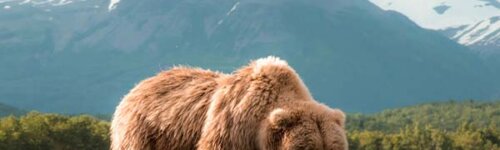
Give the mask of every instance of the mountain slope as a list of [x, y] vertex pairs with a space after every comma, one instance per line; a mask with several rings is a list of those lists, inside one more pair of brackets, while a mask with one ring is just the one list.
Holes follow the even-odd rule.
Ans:
[[0, 99], [7, 103], [24, 108], [60, 112], [90, 112], [111, 113], [120, 99], [135, 83], [175, 64], [185, 64], [229, 72], [253, 59], [269, 55], [275, 55], [285, 58], [299, 72], [316, 99], [327, 104], [352, 112], [356, 111], [371, 112], [390, 107], [412, 104], [435, 99], [464, 98], [486, 99], [499, 96], [498, 78], [483, 63], [477, 56], [466, 48], [433, 31], [422, 29], [405, 17], [395, 12], [387, 12], [364, 0], [312, 0], [242, 1], [226, 0], [204, 1], [199, 0], [177, 1], [144, 0], [140, 1], [124, 0], [112, 3], [95, 0], [74, 2], [60, 7], [51, 6], [49, 12], [32, 5], [19, 5], [11, 1], [11, 8], [0, 15], [0, 20], [7, 20], [0, 27], [0, 72], [6, 72], [0, 75]]
[[495, 0], [439, 0], [431, 1], [409, 0], [404, 1], [388, 0], [369, 0], [385, 10], [392, 10], [400, 12], [406, 15], [422, 27], [440, 31], [445, 35], [459, 43], [470, 47], [481, 52], [498, 52], [500, 49], [500, 21], [498, 21], [500, 17], [500, 3]]
[[4, 117], [6, 116], [13, 115], [17, 116], [26, 114], [26, 111], [24, 111], [14, 107], [1, 103], [0, 104], [0, 117]]
[[498, 49], [500, 49], [500, 16], [495, 16], [497, 17], [492, 17], [481, 21], [474, 24], [463, 26], [456, 28], [449, 28], [441, 32], [451, 32], [450, 37], [460, 43], [472, 47], [473, 49], [482, 50], [479, 52], [487, 53], [491, 53], [500, 52]]

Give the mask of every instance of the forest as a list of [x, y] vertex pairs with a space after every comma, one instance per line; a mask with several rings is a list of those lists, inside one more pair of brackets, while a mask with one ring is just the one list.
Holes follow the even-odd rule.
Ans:
[[446, 150], [450, 149], [459, 150], [496, 150], [500, 149], [500, 101], [490, 102], [479, 102], [471, 100], [460, 102], [450, 101], [442, 103], [431, 103], [396, 109], [391, 109], [371, 115], [353, 114], [348, 115], [347, 120], [347, 125], [349, 145], [350, 149], [391, 150], [404, 149], [413, 150]]
[[[496, 150], [500, 148], [500, 101], [482, 102], [470, 100], [460, 102], [452, 101], [436, 103], [430, 103], [394, 109], [389, 109], [375, 114], [348, 114], [346, 127], [349, 143], [349, 149], [386, 150], [406, 149], [411, 150], [431, 149], [442, 150], [452, 149], [463, 150]], [[68, 115], [34, 112], [15, 114], [3, 117], [0, 121], [0, 149], [19, 150], [36, 150], [40, 149], [67, 150], [96, 150], [109, 148], [109, 115]]]

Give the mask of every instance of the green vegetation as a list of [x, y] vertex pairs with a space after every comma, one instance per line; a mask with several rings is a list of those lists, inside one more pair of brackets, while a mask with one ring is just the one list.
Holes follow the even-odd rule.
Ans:
[[[450, 101], [445, 103], [431, 103], [397, 109], [391, 109], [373, 115], [349, 114], [347, 122], [349, 149], [355, 149], [378, 150], [380, 149], [395, 150], [403, 149], [408, 150], [434, 149], [439, 150], [455, 149], [462, 150], [500, 150], [500, 101], [492, 102], [477, 102], [473, 101], [459, 102]], [[54, 149], [59, 150], [72, 149], [89, 149], [96, 150], [109, 148], [109, 120], [102, 119], [109, 119], [109, 115], [98, 115], [101, 117], [95, 117], [87, 115], [69, 116], [54, 114], [44, 114], [36, 112], [31, 112], [23, 116], [17, 117], [13, 116], [5, 117], [0, 120], [0, 149], [28, 150], [35, 149]]]
[[0, 149], [7, 150], [46, 150], [50, 149], [59, 150], [69, 150], [86, 149], [90, 150], [107, 149], [109, 148], [109, 122], [100, 120], [88, 115], [73, 116], [72, 117], [54, 114], [44, 114], [36, 112], [32, 112], [20, 117], [11, 116], [0, 119]]
[[410, 125], [397, 132], [367, 131], [369, 130], [359, 131], [357, 130], [349, 132], [349, 144], [350, 149], [385, 150], [397, 150], [401, 149], [410, 150], [446, 150], [450, 149], [463, 150], [500, 150], [500, 132], [496, 126], [482, 128], [474, 127], [465, 123], [459, 126], [456, 130], [450, 131], [443, 130], [438, 127], [433, 127], [429, 125], [422, 125], [418, 124]]
[[432, 103], [397, 109], [392, 109], [371, 115], [353, 114], [348, 116], [347, 125], [350, 149], [385, 149], [389, 150], [406, 149], [416, 149], [414, 150], [429, 149], [444, 150], [448, 149], [467, 150], [500, 150], [500, 101], [492, 102], [477, 102], [473, 101], [459, 102], [450, 101], [445, 103]]
[[437, 103], [430, 103], [395, 109], [389, 109], [372, 115], [350, 114], [347, 118], [348, 125], [347, 127], [349, 131], [360, 130], [372, 130], [387, 132], [396, 132], [410, 125], [419, 124], [429, 125], [443, 130], [452, 131], [458, 128], [460, 125], [465, 123], [475, 127], [482, 128], [490, 126], [495, 126], [500, 127], [500, 101], [488, 102], [481, 102], [470, 100], [468, 101], [458, 102], [452, 101]]

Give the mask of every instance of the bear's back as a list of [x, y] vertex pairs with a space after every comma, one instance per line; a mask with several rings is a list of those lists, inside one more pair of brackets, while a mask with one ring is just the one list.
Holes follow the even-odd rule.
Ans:
[[[162, 72], [139, 83], [122, 101], [118, 107], [115, 116], [119, 116], [122, 118], [115, 118], [113, 122], [124, 122], [122, 123], [112, 123], [118, 126], [113, 128], [115, 132], [125, 132], [122, 134], [134, 134], [143, 135], [142, 140], [149, 143], [143, 145], [148, 145], [154, 149], [194, 149], [197, 141], [200, 137], [201, 129], [206, 117], [206, 112], [210, 102], [210, 98], [217, 86], [217, 79], [224, 74], [206, 70], [181, 67], [178, 67]], [[129, 141], [121, 139], [113, 139], [113, 143], [121, 141]], [[124, 137], [134, 137], [133, 135], [123, 136]], [[127, 145], [125, 142], [119, 145]], [[144, 146], [139, 149], [144, 149]]]

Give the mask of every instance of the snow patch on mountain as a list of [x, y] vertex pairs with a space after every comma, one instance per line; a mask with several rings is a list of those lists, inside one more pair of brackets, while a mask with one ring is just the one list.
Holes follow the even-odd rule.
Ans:
[[495, 40], [496, 41], [500, 40], [500, 20], [499, 22], [500, 17], [495, 17], [488, 19], [484, 20], [472, 25], [470, 25], [464, 29], [460, 31], [456, 32], [456, 33], [452, 38], [456, 40], [460, 43], [468, 46], [476, 44], [486, 45], [491, 44], [495, 44]]
[[0, 4], [3, 3], [14, 1], [16, 0], [0, 0]]
[[115, 7], [117, 7], [119, 2], [121, 1], [119, 0], [110, 0], [110, 3], [108, 7], [108, 11], [112, 11], [113, 10], [117, 8]]
[[70, 0], [43, 0], [39, 1], [31, 0], [25, 0], [19, 3], [21, 5], [29, 4], [37, 6], [43, 5], [60, 6], [61, 6], [72, 3], [74, 2]]
[[64, 6], [73, 3], [77, 1], [87, 1], [85, 0], [0, 0], [0, 4], [8, 4], [10, 5], [5, 5], [4, 8], [7, 6], [12, 7], [12, 5], [30, 5], [35, 7], [52, 6]]
[[500, 2], [496, 0], [423, 0], [369, 0], [373, 3], [385, 10], [390, 10], [397, 11], [405, 15], [422, 27], [439, 31], [445, 35], [463, 45], [482, 50], [486, 49], [490, 50], [492, 49], [499, 50], [500, 48], [500, 20]]
[[[494, 6], [496, 0], [369, 0], [384, 10], [392, 10], [400, 12], [408, 17], [422, 27], [432, 29], [445, 29], [451, 27], [457, 27], [463, 25], [475, 24], [480, 21], [496, 16], [500, 16], [500, 9]], [[441, 15], [435, 8], [443, 5], [449, 7]]]
[[[226, 16], [224, 17], [227, 17], [231, 15], [237, 8], [240, 3], [241, 2], [236, 2], [226, 14]], [[221, 19], [217, 22], [217, 26], [222, 24], [223, 23], [225, 18], [224, 18], [222, 19]]]
[[240, 3], [241, 2], [236, 2], [232, 7], [226, 14], [228, 16], [232, 14], [230, 13], [233, 13], [236, 9]]

